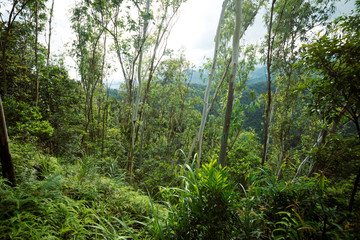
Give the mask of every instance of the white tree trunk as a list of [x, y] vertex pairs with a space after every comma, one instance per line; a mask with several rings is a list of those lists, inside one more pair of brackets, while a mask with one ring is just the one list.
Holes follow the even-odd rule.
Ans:
[[191, 149], [188, 156], [189, 161], [191, 157], [195, 147], [196, 142], [198, 141], [199, 143], [198, 155], [199, 163], [200, 165], [202, 143], [203, 133], [208, 113], [208, 103], [209, 95], [212, 83], [214, 76], [217, 60], [218, 50], [219, 50], [220, 38], [220, 33], [221, 27], [224, 17], [225, 10], [229, 0], [224, 0], [222, 6], [222, 8], [218, 24], [217, 29], [215, 40], [216, 41], [215, 46], [212, 66], [208, 81], [207, 87], [205, 91], [204, 100], [201, 123], [199, 129], [191, 147]]
[[232, 61], [229, 83], [229, 89], [227, 103], [225, 116], [222, 135], [221, 140], [221, 144], [219, 158], [219, 164], [224, 167], [226, 165], [227, 147], [228, 137], [231, 119], [232, 111], [234, 96], [234, 91], [236, 74], [238, 66], [239, 50], [240, 34], [240, 30], [242, 22], [241, 20], [242, 16], [242, 0], [236, 0], [236, 16], [235, 29], [233, 37]]

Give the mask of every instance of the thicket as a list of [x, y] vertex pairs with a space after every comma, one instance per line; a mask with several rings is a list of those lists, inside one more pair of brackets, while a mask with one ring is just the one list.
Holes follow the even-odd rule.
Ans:
[[[93, 157], [86, 156], [71, 164], [61, 158], [55, 158], [34, 148], [30, 143], [16, 142], [11, 145], [16, 166], [18, 183], [16, 187], [10, 187], [2, 178], [0, 195], [1, 223], [0, 231], [2, 239], [128, 239], [269, 239], [355, 239], [359, 234], [358, 222], [359, 198], [355, 203], [356, 208], [352, 213], [348, 212], [348, 197], [352, 189], [352, 184], [346, 178], [342, 179], [327, 178], [322, 174], [316, 174], [313, 178], [303, 177], [294, 180], [277, 180], [270, 169], [251, 168], [244, 157], [240, 168], [236, 165], [225, 168], [219, 168], [215, 159], [199, 168], [196, 167], [196, 159], [191, 163], [183, 163], [173, 172], [172, 179], [178, 181], [171, 186], [165, 187], [167, 180], [160, 181], [163, 185], [153, 197], [143, 191], [132, 188], [126, 183], [124, 170], [109, 162], [109, 169], [105, 170], [104, 163]], [[159, 175], [158, 170], [154, 175]]]

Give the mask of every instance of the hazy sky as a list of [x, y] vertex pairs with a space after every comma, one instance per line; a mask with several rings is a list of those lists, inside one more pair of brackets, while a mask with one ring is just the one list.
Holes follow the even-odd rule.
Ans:
[[[182, 5], [178, 19], [172, 30], [168, 43], [169, 48], [176, 50], [184, 48], [187, 59], [198, 66], [203, 62], [204, 57], [212, 57], [214, 45], [214, 38], [223, 0], [189, 0]], [[52, 49], [62, 52], [66, 51], [65, 44], [71, 42], [73, 38], [72, 31], [70, 27], [70, 10], [74, 5], [75, 0], [55, 0], [54, 17], [54, 22], [53, 26], [54, 32], [52, 40]], [[257, 17], [253, 26], [249, 28], [245, 36], [246, 42], [253, 43], [261, 41], [265, 32], [260, 13]], [[338, 4], [338, 10], [337, 15], [350, 12], [354, 5], [355, 0], [345, 4], [344, 2]], [[69, 65], [74, 65], [68, 56], [67, 61]], [[74, 77], [75, 71], [73, 70], [71, 75]]]

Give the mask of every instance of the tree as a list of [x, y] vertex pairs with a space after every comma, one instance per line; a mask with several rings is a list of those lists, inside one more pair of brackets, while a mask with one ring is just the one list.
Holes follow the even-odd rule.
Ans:
[[[118, 59], [125, 82], [127, 94], [127, 106], [125, 106], [128, 121], [125, 128], [127, 132], [129, 147], [128, 152], [127, 167], [131, 182], [133, 173], [133, 162], [136, 136], [140, 129], [141, 122], [145, 111], [144, 107], [149, 96], [150, 86], [155, 72], [166, 50], [166, 41], [175, 17], [181, 5], [186, 0], [164, 0], [154, 1], [148, 0], [143, 2], [133, 1], [120, 1], [108, 2], [96, 10], [102, 11], [107, 14], [104, 22], [98, 21], [100, 26], [106, 30], [111, 35], [114, 45], [114, 50]], [[143, 83], [145, 78], [147, 79], [146, 88], [142, 91]], [[129, 9], [135, 9], [132, 13]], [[122, 34], [125, 29], [126, 34]], [[153, 28], [149, 28], [152, 24]]]
[[[104, 14], [93, 9], [97, 5], [88, 1], [84, 1], [74, 9], [72, 18], [73, 26], [72, 26], [77, 36], [77, 40], [73, 43], [74, 51], [78, 61], [79, 72], [81, 77], [81, 81], [85, 95], [84, 110], [85, 121], [84, 132], [81, 140], [81, 144], [84, 144], [89, 132], [92, 139], [95, 137], [95, 129], [89, 129], [94, 121], [93, 114], [94, 116], [94, 109], [93, 109], [95, 94], [98, 87], [102, 88], [102, 82], [104, 75], [106, 45], [105, 30], [96, 24], [96, 20], [100, 20], [104, 21]], [[104, 47], [101, 46], [104, 42]], [[102, 38], [104, 38], [103, 43]]]
[[203, 135], [205, 124], [207, 118], [208, 112], [208, 103], [210, 90], [214, 76], [216, 67], [218, 51], [219, 50], [220, 38], [220, 33], [221, 27], [223, 20], [225, 11], [228, 1], [229, 0], [224, 0], [220, 16], [216, 34], [215, 39], [215, 44], [214, 55], [213, 57], [211, 71], [209, 77], [207, 86], [205, 91], [204, 100], [203, 110], [202, 114], [201, 123], [197, 134], [192, 145], [188, 159], [192, 154], [193, 150], [195, 146], [196, 141], [200, 142], [199, 143], [198, 155], [199, 163], [201, 160], [201, 154]]
[[242, 22], [242, 0], [237, 0], [235, 9], [236, 11], [236, 17], [235, 28], [233, 38], [232, 60], [231, 67], [229, 83], [229, 88], [227, 101], [225, 117], [224, 119], [223, 130], [221, 138], [221, 144], [219, 157], [218, 164], [225, 167], [226, 163], [227, 147], [230, 124], [233, 104], [234, 98], [235, 80], [238, 66], [239, 52], [240, 33], [240, 29]]
[[52, 0], [52, 3], [49, 16], [49, 23], [48, 32], [49, 30], [48, 36], [47, 49], [46, 66], [46, 67], [48, 71], [50, 60], [51, 44], [52, 28], [52, 22], [54, 7], [54, 0]]
[[[227, 73], [232, 62], [232, 58], [228, 59], [228, 52], [227, 44], [231, 41], [234, 23], [233, 15], [234, 15], [232, 6], [226, 8], [228, 2], [224, 0], [215, 38], [215, 49], [213, 58], [209, 66], [205, 65], [205, 66], [210, 72], [208, 78], [208, 82], [204, 97], [203, 104], [204, 102], [201, 121], [199, 129], [193, 141], [187, 158], [190, 159], [194, 150], [196, 142], [198, 142], [198, 159], [201, 161], [203, 138], [207, 118], [213, 106], [223, 82], [228, 75]], [[243, 4], [243, 8], [246, 11], [242, 13], [242, 22], [240, 28], [240, 35], [239, 40], [244, 35], [247, 29], [252, 23], [260, 8], [264, 1], [260, 0], [261, 1], [249, 1]], [[210, 103], [208, 102], [209, 98], [209, 95], [212, 83], [218, 77], [219, 79], [218, 83]]]
[[8, 37], [16, 19], [19, 15], [24, 9], [31, 1], [29, 0], [26, 1], [14, 0], [11, 9], [9, 13], [8, 20], [6, 23], [5, 29], [1, 31], [1, 41], [2, 63], [2, 92], [3, 94], [7, 94], [7, 78], [6, 74], [7, 66], [7, 56], [6, 54], [8, 42]]
[[12, 185], [15, 185], [15, 175], [10, 148], [9, 143], [8, 135], [5, 117], [2, 101], [0, 96], [0, 155], [2, 170], [3, 177], [8, 179]]
[[[313, 77], [309, 80], [309, 84], [311, 99], [311, 106], [314, 112], [318, 112], [330, 123], [334, 121], [339, 121], [338, 116], [342, 116], [347, 118], [353, 122], [356, 128], [356, 133], [360, 142], [360, 128], [359, 124], [360, 110], [360, 84], [359, 86], [360, 75], [360, 0], [355, 3], [357, 7], [356, 12], [353, 16], [338, 18], [328, 30], [314, 42], [304, 46], [304, 62], [314, 73]], [[349, 211], [352, 211], [355, 196], [360, 180], [360, 167], [356, 176], [352, 193], [349, 202]]]
[[[296, 96], [291, 94], [301, 80], [301, 76], [303, 71], [296, 63], [299, 57], [299, 42], [306, 42], [309, 37], [311, 32], [315, 27], [323, 25], [328, 19], [334, 8], [332, 1], [314, 1], [272, 0], [270, 8], [264, 18], [267, 22], [268, 29], [265, 42], [266, 49], [265, 54], [265, 60], [267, 72], [267, 88], [265, 113], [263, 154], [262, 155], [262, 166], [267, 160], [270, 141], [270, 135], [272, 132], [272, 123], [276, 115], [275, 106], [280, 107], [279, 102], [276, 98], [276, 95], [288, 95], [290, 99], [285, 99], [286, 108], [290, 111], [297, 105]], [[290, 132], [291, 124], [281, 129], [284, 138], [280, 141], [282, 145], [282, 155], [285, 156], [286, 148], [284, 139], [287, 138]], [[279, 100], [284, 100], [284, 96], [280, 96]], [[285, 119], [279, 119], [285, 124]], [[275, 89], [275, 93], [271, 92]]]

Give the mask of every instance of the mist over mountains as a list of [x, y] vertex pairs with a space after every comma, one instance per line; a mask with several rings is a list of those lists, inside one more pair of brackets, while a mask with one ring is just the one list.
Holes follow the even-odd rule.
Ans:
[[[191, 70], [187, 70], [187, 73], [191, 84], [199, 84], [206, 85], [209, 73], [206, 72], [202, 73], [200, 71], [189, 69]], [[266, 68], [265, 66], [261, 66], [256, 68], [255, 69], [255, 70], [249, 74], [249, 79], [247, 83], [249, 85], [260, 82], [266, 81]]]

